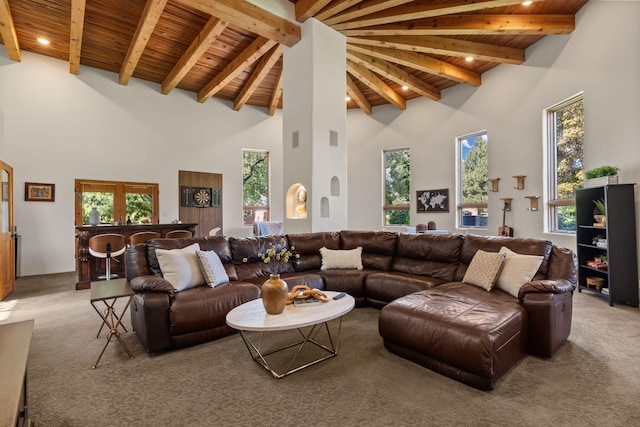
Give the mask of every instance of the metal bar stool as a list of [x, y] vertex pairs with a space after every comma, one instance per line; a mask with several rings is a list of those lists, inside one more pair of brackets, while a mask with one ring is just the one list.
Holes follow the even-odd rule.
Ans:
[[102, 259], [106, 259], [106, 274], [103, 276], [99, 276], [99, 279], [112, 280], [110, 279], [114, 278], [119, 276], [111, 273], [111, 259], [123, 254], [126, 248], [125, 235], [112, 233], [94, 235], [89, 240], [89, 253], [94, 257]]

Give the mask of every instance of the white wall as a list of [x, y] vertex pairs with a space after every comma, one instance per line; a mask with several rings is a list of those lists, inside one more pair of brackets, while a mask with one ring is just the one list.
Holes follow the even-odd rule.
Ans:
[[[200, 105], [192, 93], [174, 89], [168, 96], [161, 95], [159, 85], [134, 79], [125, 87], [117, 84], [117, 75], [83, 67], [78, 76], [68, 73], [68, 63], [24, 52], [20, 64], [7, 59], [5, 49], [0, 49], [0, 116], [4, 116], [0, 132], [0, 158], [14, 167], [15, 219], [22, 238], [22, 276], [74, 270], [73, 182], [75, 178], [159, 182], [161, 222], [169, 222], [178, 215], [178, 170], [223, 173], [224, 230], [227, 235], [248, 236], [251, 231], [241, 227], [241, 148], [268, 149], [272, 154], [272, 217], [283, 217], [282, 120], [280, 112], [270, 118], [265, 109], [248, 106], [235, 113], [228, 102], [212, 99]], [[375, 107], [371, 117], [358, 110], [349, 110], [347, 119], [348, 159], [349, 229], [380, 229], [382, 224], [381, 149], [410, 145], [412, 152], [412, 195], [416, 190], [446, 188], [454, 191], [455, 136], [485, 129], [489, 132], [490, 178], [500, 177], [500, 193], [491, 193], [489, 234], [495, 234], [502, 219], [499, 197], [514, 197], [514, 210], [507, 219], [519, 236], [547, 238], [562, 246], [575, 247], [575, 238], [542, 233], [542, 211], [528, 212], [525, 195], [542, 195], [542, 109], [583, 90], [585, 103], [585, 166], [589, 168], [605, 164], [619, 165], [621, 182], [640, 182], [638, 135], [640, 111], [640, 53], [636, 46], [640, 36], [640, 2], [600, 2], [591, 0], [577, 16], [577, 29], [568, 36], [548, 36], [527, 50], [527, 62], [520, 66], [502, 65], [484, 75], [482, 87], [476, 88], [461, 85], [444, 91], [440, 103], [421, 98], [410, 101], [405, 112], [390, 106]], [[56, 183], [56, 203], [23, 202], [24, 181]], [[415, 205], [411, 206], [413, 224], [435, 220], [440, 228], [455, 232], [455, 214], [415, 214]], [[525, 191], [515, 191], [513, 175], [527, 175]]]
[[[375, 107], [370, 117], [355, 109], [348, 112], [349, 182], [349, 228], [380, 229], [383, 214], [370, 206], [382, 206], [381, 151], [386, 148], [410, 146], [412, 159], [412, 195], [417, 190], [449, 188], [451, 196], [455, 194], [455, 137], [487, 128], [489, 137], [489, 178], [500, 178], [500, 192], [490, 194], [489, 204], [490, 218], [488, 231], [474, 233], [495, 235], [502, 222], [501, 197], [513, 197], [513, 211], [507, 214], [507, 224], [515, 228], [515, 235], [549, 239], [562, 246], [575, 248], [575, 237], [543, 233], [543, 211], [528, 211], [529, 202], [524, 196], [543, 194], [543, 176], [542, 110], [584, 90], [585, 114], [585, 136], [584, 163], [586, 169], [606, 164], [620, 166], [620, 183], [640, 183], [640, 145], [636, 142], [640, 131], [640, 51], [637, 46], [640, 35], [640, 2], [597, 2], [591, 1], [577, 14], [575, 31], [570, 35], [548, 36], [528, 49], [525, 64], [518, 66], [502, 65], [484, 74], [482, 85], [477, 88], [461, 85], [443, 91], [441, 102], [421, 98], [409, 101], [405, 112], [388, 105]], [[448, 213], [416, 214], [415, 200], [412, 200], [411, 220], [413, 224], [435, 220], [439, 228], [455, 232], [465, 232], [456, 228], [455, 202]], [[525, 190], [515, 190], [513, 175], [526, 175]]]
[[[213, 99], [201, 104], [196, 102], [194, 94], [176, 89], [166, 96], [161, 94], [158, 85], [133, 78], [127, 87], [117, 84], [117, 75], [81, 66], [79, 76], [68, 73], [68, 63], [22, 51], [22, 62], [12, 62], [0, 56], [0, 110], [5, 115], [2, 160], [14, 167], [15, 221], [21, 236], [21, 276], [74, 270], [74, 182], [75, 178], [147, 182], [158, 182], [160, 190], [160, 221], [165, 223], [178, 218], [178, 170], [223, 173], [223, 230], [227, 235], [250, 236], [252, 230], [242, 227], [241, 166], [243, 148], [265, 149], [272, 153], [273, 217], [282, 217], [282, 154], [282, 120], [279, 112], [271, 118], [264, 108], [245, 106], [240, 113], [233, 111], [231, 103]], [[24, 181], [56, 184], [55, 203], [24, 202]]]

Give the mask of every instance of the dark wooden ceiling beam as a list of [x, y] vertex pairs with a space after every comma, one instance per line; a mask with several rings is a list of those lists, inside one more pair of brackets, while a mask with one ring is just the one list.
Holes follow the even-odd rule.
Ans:
[[399, 24], [388, 24], [341, 31], [345, 36], [370, 36], [403, 35], [421, 36], [436, 35], [531, 35], [570, 34], [575, 28], [575, 15], [521, 15], [499, 14], [488, 14], [486, 15], [461, 15], [447, 16], [417, 21], [412, 21]]
[[319, 12], [313, 16], [323, 22], [328, 19], [347, 9], [360, 3], [365, 0], [334, 0], [327, 6]]
[[162, 83], [161, 90], [162, 94], [167, 94], [176, 87], [212, 44], [227, 27], [227, 23], [215, 17], [211, 17], [197, 36], [192, 42], [188, 48], [167, 76]]
[[348, 37], [346, 41], [361, 44], [380, 47], [385, 47], [403, 50], [432, 54], [465, 58], [469, 57], [474, 59], [497, 63], [522, 64], [525, 59], [525, 53], [524, 49], [520, 49], [483, 43], [473, 42], [464, 40], [434, 36], [377, 36], [375, 37]]
[[347, 73], [346, 79], [347, 83], [347, 93], [356, 104], [368, 115], [372, 115], [372, 106], [366, 98], [359, 89], [355, 83]]
[[73, 74], [79, 74], [79, 69], [81, 54], [82, 42], [85, 14], [86, 4], [86, 0], [72, 0], [71, 9], [70, 41], [69, 50], [69, 72]]
[[235, 58], [203, 88], [199, 90], [197, 100], [201, 103], [205, 101], [218, 92], [272, 48], [278, 42], [263, 37], [259, 37]]
[[441, 98], [440, 90], [426, 83], [393, 64], [385, 60], [373, 57], [347, 49], [347, 59], [357, 63], [398, 84], [405, 86], [412, 91], [438, 102]]
[[283, 90], [282, 91], [283, 78], [283, 74], [281, 70], [274, 88], [271, 95], [268, 108], [268, 115], [273, 116], [282, 98]]
[[122, 85], [127, 85], [135, 69], [157, 23], [168, 0], [147, 0], [145, 7], [139, 20], [137, 28], [119, 73], [119, 83]]
[[453, 2], [447, 2], [427, 4], [418, 1], [414, 6], [410, 4], [398, 9], [390, 9], [367, 15], [362, 19], [332, 24], [328, 24], [338, 31], [399, 22], [463, 13], [472, 12], [492, 8], [510, 6], [521, 4], [523, 0], [492, 0], [478, 1], [461, 0]]
[[246, 103], [273, 67], [282, 56], [282, 45], [277, 45], [275, 46], [267, 53], [261, 57], [256, 67], [236, 98], [234, 104], [234, 110], [239, 111]]
[[201, 11], [259, 35], [290, 47], [296, 44], [301, 38], [301, 27], [297, 24], [280, 17], [245, 0], [177, 0]]
[[303, 22], [317, 14], [320, 10], [329, 4], [333, 0], [298, 0], [295, 6], [295, 17], [298, 22]]
[[12, 60], [17, 61], [21, 61], [20, 47], [14, 23], [9, 6], [8, 0], [0, 0], [0, 35], [7, 51], [8, 57]]
[[386, 60], [393, 63], [401, 65], [451, 80], [460, 83], [465, 83], [474, 86], [480, 86], [481, 82], [481, 78], [480, 74], [476, 73], [420, 53], [415, 52], [403, 51], [389, 48], [385, 48], [366, 46], [348, 43], [348, 49], [357, 52], [363, 53], [370, 56]]
[[342, 13], [331, 18], [322, 21], [329, 26], [333, 26], [343, 22], [355, 19], [364, 16], [387, 10], [401, 5], [413, 2], [414, 0], [369, 0], [363, 4], [357, 5], [358, 2]]
[[406, 101], [396, 92], [390, 87], [386, 83], [370, 70], [352, 61], [347, 60], [347, 70], [349, 73], [389, 102], [398, 108], [403, 110], [406, 109]]

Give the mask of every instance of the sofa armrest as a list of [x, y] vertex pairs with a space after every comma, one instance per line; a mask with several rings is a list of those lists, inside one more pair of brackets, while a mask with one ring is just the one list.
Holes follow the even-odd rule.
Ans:
[[524, 298], [526, 294], [535, 293], [552, 293], [557, 294], [571, 292], [576, 289], [576, 285], [565, 279], [546, 279], [542, 280], [538, 280], [529, 282], [525, 284], [520, 288], [518, 296], [520, 299]]
[[160, 293], [166, 293], [173, 297], [174, 291], [174, 287], [170, 282], [163, 278], [150, 275], [143, 275], [131, 279], [130, 284], [133, 291], [137, 293], [153, 292]]

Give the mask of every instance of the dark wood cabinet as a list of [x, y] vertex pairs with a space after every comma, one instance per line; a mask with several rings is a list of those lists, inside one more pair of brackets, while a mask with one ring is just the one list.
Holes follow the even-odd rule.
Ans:
[[[607, 300], [612, 307], [616, 303], [638, 307], [638, 283], [634, 189], [634, 184], [620, 184], [588, 188], [578, 190], [576, 196], [577, 238], [577, 252], [579, 264], [579, 291], [587, 290]], [[594, 213], [597, 214], [596, 205], [597, 200], [603, 201], [606, 208], [606, 222], [600, 225], [594, 218]]]

